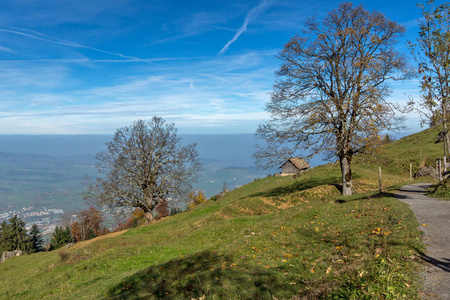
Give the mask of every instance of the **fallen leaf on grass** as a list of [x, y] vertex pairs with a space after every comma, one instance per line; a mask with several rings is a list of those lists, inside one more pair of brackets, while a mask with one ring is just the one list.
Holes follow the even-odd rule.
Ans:
[[376, 234], [380, 233], [381, 229], [380, 227], [377, 228], [372, 230], [372, 234]]

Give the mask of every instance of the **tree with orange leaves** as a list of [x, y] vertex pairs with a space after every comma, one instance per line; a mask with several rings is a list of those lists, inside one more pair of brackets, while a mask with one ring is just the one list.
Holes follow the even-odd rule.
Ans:
[[99, 236], [108, 232], [108, 230], [101, 226], [104, 218], [102, 212], [94, 207], [90, 207], [89, 209], [82, 210], [78, 213], [76, 217], [76, 221], [72, 222], [70, 226], [71, 228], [73, 238], [76, 242], [83, 241], [94, 236]]
[[202, 191], [195, 191], [190, 193], [189, 192], [188, 198], [189, 200], [188, 209], [190, 209], [206, 201], [207, 201], [207, 199], [205, 195]]
[[259, 146], [254, 156], [259, 166], [270, 167], [278, 164], [294, 156], [301, 156], [307, 159], [324, 151], [330, 159], [338, 157], [342, 175], [342, 195], [351, 195], [353, 190], [351, 163], [354, 154], [366, 152], [373, 148], [374, 138], [384, 129], [393, 130], [402, 128], [402, 118], [397, 116], [395, 106], [385, 100], [390, 93], [388, 81], [406, 79], [411, 74], [406, 58], [394, 49], [395, 40], [404, 34], [405, 27], [387, 19], [379, 12], [369, 12], [361, 6], [354, 6], [350, 3], [341, 3], [338, 8], [329, 12], [323, 21], [319, 22], [314, 18], [310, 18], [302, 35], [293, 37], [284, 47], [279, 56], [282, 62], [281, 68], [276, 72], [277, 81], [265, 110], [271, 114], [271, 119], [258, 127], [257, 136], [266, 142]]

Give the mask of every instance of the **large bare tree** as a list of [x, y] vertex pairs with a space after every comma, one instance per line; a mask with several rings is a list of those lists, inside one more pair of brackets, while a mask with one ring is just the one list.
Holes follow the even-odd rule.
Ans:
[[351, 164], [353, 154], [369, 151], [381, 142], [380, 131], [384, 129], [399, 129], [402, 119], [396, 116], [394, 106], [385, 100], [390, 93], [389, 81], [403, 79], [409, 74], [406, 59], [394, 49], [395, 40], [404, 33], [404, 27], [392, 21], [387, 20], [384, 15], [378, 12], [369, 12], [361, 6], [354, 6], [350, 3], [342, 3], [337, 9], [330, 11], [321, 23], [314, 18], [308, 19], [302, 35], [293, 37], [284, 47], [279, 56], [282, 62], [281, 68], [276, 72], [277, 80], [266, 108], [272, 118], [258, 127], [256, 135], [266, 141], [263, 145], [258, 146], [255, 156], [257, 164], [267, 167], [283, 161], [295, 154], [308, 158], [326, 150], [329, 158], [338, 156], [342, 173], [342, 194], [347, 195], [353, 194]]
[[162, 204], [170, 199], [180, 199], [186, 197], [191, 188], [192, 182], [196, 180], [199, 171], [201, 167], [196, 149], [196, 144], [181, 146], [174, 123], [166, 123], [161, 117], [154, 117], [149, 121], [138, 120], [131, 125], [117, 130], [112, 141], [107, 144], [107, 150], [97, 154], [97, 167], [100, 172], [105, 174], [103, 178], [98, 178], [94, 181], [87, 180], [87, 191], [84, 197], [87, 201], [112, 210], [125, 207], [135, 208], [139, 207], [145, 211], [148, 217], [158, 204]]
[[423, 17], [420, 22], [419, 27], [419, 32], [416, 43], [410, 43], [410, 47], [418, 65], [418, 71], [421, 88], [421, 99], [416, 107], [421, 112], [421, 116], [426, 117], [422, 120], [432, 125], [441, 125], [444, 139], [444, 156], [449, 155], [450, 138], [448, 131], [448, 127], [450, 99], [450, 4], [446, 3], [436, 6], [434, 4], [434, 0], [429, 0], [426, 5], [422, 4], [418, 5], [422, 10]]

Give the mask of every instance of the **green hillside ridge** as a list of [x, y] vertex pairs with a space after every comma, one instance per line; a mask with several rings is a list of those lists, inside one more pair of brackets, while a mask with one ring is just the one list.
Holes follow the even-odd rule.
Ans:
[[[338, 187], [341, 182], [339, 165], [335, 163], [319, 166], [294, 179], [290, 177], [269, 177], [257, 180], [230, 192], [218, 201], [208, 201], [190, 210], [161, 220], [153, 224], [75, 244], [67, 249], [12, 258], [0, 265], [0, 299], [187, 299], [205, 297], [211, 299], [302, 299], [302, 297], [340, 299], [417, 299], [420, 286], [418, 257], [424, 248], [414, 215], [405, 204], [392, 197], [388, 190], [406, 183], [409, 179], [409, 162], [417, 169], [423, 163], [432, 162], [442, 154], [442, 144], [434, 144], [437, 129], [429, 129], [386, 145], [382, 154], [374, 156], [359, 156], [354, 158], [354, 187], [359, 194], [344, 198], [339, 195]], [[383, 194], [378, 194], [378, 165], [383, 169]]]

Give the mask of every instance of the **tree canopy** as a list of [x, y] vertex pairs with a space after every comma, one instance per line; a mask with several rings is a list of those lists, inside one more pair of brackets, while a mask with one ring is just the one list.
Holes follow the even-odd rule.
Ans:
[[[421, 99], [416, 107], [424, 118], [422, 121], [431, 125], [442, 125], [442, 132], [444, 139], [444, 155], [448, 155], [450, 142], [450, 138], [448, 132], [448, 116], [450, 89], [450, 4], [446, 3], [436, 6], [433, 0], [427, 1], [427, 5], [421, 4], [419, 6], [422, 10], [423, 17], [420, 21], [419, 28], [419, 34], [415, 43], [409, 43], [413, 55], [418, 65], [418, 71], [421, 88]], [[412, 101], [412, 105], [417, 104]]]
[[192, 184], [197, 178], [197, 174], [201, 167], [196, 149], [196, 144], [181, 145], [180, 140], [177, 136], [177, 130], [172, 123], [167, 123], [162, 118], [154, 116], [150, 121], [138, 120], [131, 125], [117, 130], [112, 141], [107, 144], [107, 149], [97, 155], [97, 168], [104, 174], [104, 178], [98, 178], [93, 182], [88, 180], [87, 185], [88, 189], [85, 195], [85, 199], [92, 203], [96, 204], [111, 210], [122, 208], [141, 208], [147, 213], [151, 213], [159, 205], [173, 199], [185, 198], [192, 188]]
[[369, 12], [361, 6], [354, 6], [350, 3], [341, 3], [338, 8], [333, 10], [320, 22], [313, 18], [308, 19], [303, 34], [292, 37], [279, 55], [282, 65], [276, 73], [277, 80], [266, 108], [272, 118], [258, 127], [257, 136], [265, 140], [265, 144], [259, 146], [254, 156], [258, 165], [266, 167], [279, 165], [290, 157], [299, 156], [309, 158], [324, 151], [328, 158], [338, 157], [341, 165], [343, 187], [342, 191], [345, 196], [352, 193], [351, 159], [354, 154], [370, 151], [382, 142], [379, 134], [382, 129], [401, 129], [402, 118], [397, 116], [394, 105], [385, 100], [390, 93], [389, 82], [406, 78], [410, 73], [405, 57], [394, 49], [395, 41], [406, 31], [403, 26], [386, 19], [384, 15], [378, 12]]

